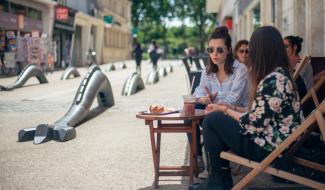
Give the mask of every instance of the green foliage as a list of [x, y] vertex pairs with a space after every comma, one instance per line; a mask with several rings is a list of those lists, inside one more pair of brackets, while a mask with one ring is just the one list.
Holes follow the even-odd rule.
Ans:
[[[132, 23], [133, 27], [138, 28], [139, 32], [137, 38], [144, 48], [148, 47], [152, 40], [156, 40], [157, 44], [163, 49], [168, 59], [169, 58], [174, 58], [183, 55], [185, 48], [191, 46], [196, 48], [197, 50], [204, 51], [208, 36], [213, 28], [213, 17], [205, 12], [205, 0], [132, 0]], [[179, 27], [173, 27], [167, 28], [165, 22], [174, 18], [183, 21], [187, 19], [194, 23], [194, 26], [186, 26], [185, 23]]]

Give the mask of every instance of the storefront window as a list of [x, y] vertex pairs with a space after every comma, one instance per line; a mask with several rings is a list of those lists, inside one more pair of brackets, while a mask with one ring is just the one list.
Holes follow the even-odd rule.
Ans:
[[41, 20], [42, 20], [42, 15], [41, 11], [31, 8], [28, 8], [28, 15], [27, 16], [34, 19]]
[[12, 3], [11, 4], [11, 12], [18, 15], [19, 14], [26, 16], [26, 7], [23, 6], [18, 4]]
[[261, 26], [261, 17], [260, 4], [256, 4], [258, 5], [253, 9], [253, 20], [252, 22], [254, 30], [259, 27]]
[[276, 4], [275, 0], [272, 0], [271, 2], [272, 10], [271, 15], [272, 13], [272, 22], [275, 23], [276, 15]]
[[9, 11], [9, 5], [8, 1], [2, 0], [0, 2], [0, 11], [7, 12]]

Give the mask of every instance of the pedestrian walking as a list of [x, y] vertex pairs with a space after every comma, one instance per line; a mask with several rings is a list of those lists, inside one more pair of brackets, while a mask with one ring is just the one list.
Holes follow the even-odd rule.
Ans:
[[142, 55], [143, 51], [141, 47], [141, 44], [137, 42], [136, 43], [136, 44], [132, 52], [135, 59], [136, 65], [136, 71], [140, 76], [141, 74], [141, 67]]
[[153, 69], [156, 70], [157, 68], [157, 64], [159, 57], [160, 59], [159, 47], [156, 43], [156, 41], [152, 41], [152, 43], [149, 48], [148, 51], [150, 59], [153, 65]]

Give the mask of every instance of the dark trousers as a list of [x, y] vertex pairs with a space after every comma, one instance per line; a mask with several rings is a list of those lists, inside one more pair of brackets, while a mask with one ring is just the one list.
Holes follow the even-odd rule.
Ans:
[[209, 171], [220, 171], [220, 168], [229, 167], [229, 161], [220, 158], [220, 154], [222, 151], [226, 151], [230, 150], [241, 156], [254, 161], [260, 161], [264, 159], [269, 153], [264, 149], [259, 146], [252, 141], [249, 136], [243, 135], [240, 133], [242, 129], [237, 121], [230, 117], [220, 112], [212, 112], [206, 116], [203, 122], [203, 139], [206, 155], [210, 157], [210, 166]]
[[135, 59], [136, 63], [136, 72], [139, 74], [141, 74], [141, 58], [137, 58]]

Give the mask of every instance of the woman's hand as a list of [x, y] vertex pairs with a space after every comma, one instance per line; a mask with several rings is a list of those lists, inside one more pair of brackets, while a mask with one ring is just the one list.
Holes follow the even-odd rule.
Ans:
[[213, 94], [213, 92], [212, 94], [206, 85], [205, 88], [204, 87], [206, 94], [205, 96], [198, 99], [198, 102], [202, 104], [207, 105], [213, 103], [214, 100], [218, 94], [217, 92]]
[[212, 103], [210, 98], [207, 96], [209, 95], [202, 97], [197, 100], [197, 102], [201, 103], [202, 104], [207, 105]]
[[220, 104], [211, 104], [207, 105], [207, 106], [205, 110], [206, 113], [215, 112], [224, 112], [224, 111], [227, 107], [227, 106]]

